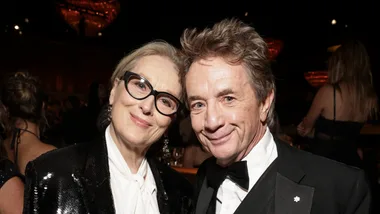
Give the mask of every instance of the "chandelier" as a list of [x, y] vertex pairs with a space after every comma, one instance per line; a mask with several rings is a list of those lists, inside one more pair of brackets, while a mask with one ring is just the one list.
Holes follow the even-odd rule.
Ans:
[[283, 42], [280, 40], [269, 38], [265, 38], [267, 39], [264, 39], [268, 46], [269, 52], [269, 56], [270, 60], [275, 60], [278, 55], [282, 49], [283, 47]]
[[312, 87], [318, 88], [326, 84], [326, 82], [328, 78], [328, 72], [326, 71], [309, 71], [304, 73], [304, 77], [307, 81]]
[[57, 3], [57, 8], [60, 13], [65, 21], [74, 29], [80, 34], [84, 36], [100, 36], [102, 30], [114, 21], [120, 11], [120, 3], [116, 0], [62, 0]]

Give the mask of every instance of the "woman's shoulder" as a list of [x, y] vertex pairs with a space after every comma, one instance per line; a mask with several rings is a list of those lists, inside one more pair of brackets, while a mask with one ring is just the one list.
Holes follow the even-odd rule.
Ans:
[[36, 159], [28, 163], [27, 169], [32, 170], [30, 169], [40, 172], [55, 172], [59, 171], [63, 172], [68, 171], [72, 171], [73, 167], [79, 165], [85, 161], [86, 154], [88, 150], [88, 143], [84, 143], [78, 144], [62, 148], [50, 150], [36, 158]]
[[[333, 102], [334, 90], [338, 89], [337, 88], [337, 87], [331, 84], [326, 84], [319, 88], [314, 98], [314, 102], [316, 102], [323, 106], [331, 106], [331, 104], [329, 103]], [[339, 91], [336, 91], [336, 93], [339, 93]]]
[[327, 95], [325, 94], [330, 94], [332, 95], [335, 88], [336, 90], [337, 86], [327, 83], [328, 84], [326, 84], [319, 88], [317, 93], [320, 94]]
[[10, 179], [14, 177], [20, 177], [20, 173], [18, 171], [16, 166], [9, 160], [5, 158], [0, 158], [0, 188]]

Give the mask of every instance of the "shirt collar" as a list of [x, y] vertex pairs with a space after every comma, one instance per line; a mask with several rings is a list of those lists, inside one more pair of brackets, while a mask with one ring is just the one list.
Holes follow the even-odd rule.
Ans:
[[124, 178], [128, 180], [134, 180], [138, 182], [141, 188], [147, 188], [147, 192], [148, 191], [152, 193], [156, 190], [156, 186], [154, 178], [149, 165], [146, 158], [144, 158], [136, 174], [133, 174], [130, 169], [119, 150], [114, 141], [110, 133], [110, 126], [108, 126], [105, 132], [105, 136], [107, 149], [108, 153], [108, 159], [111, 164], [115, 166], [115, 167]]
[[[249, 185], [249, 189], [250, 191], [257, 181], [256, 179], [253, 179], [258, 171], [257, 172], [258, 168], [260, 172], [264, 173], [265, 171], [270, 165], [273, 161], [273, 160], [277, 158], [277, 152], [276, 145], [274, 141], [274, 139], [268, 127], [267, 127], [264, 135], [259, 141], [252, 149], [249, 153], [243, 160], [247, 161], [247, 165], [248, 173], [250, 180]], [[261, 173], [260, 176], [262, 175]]]

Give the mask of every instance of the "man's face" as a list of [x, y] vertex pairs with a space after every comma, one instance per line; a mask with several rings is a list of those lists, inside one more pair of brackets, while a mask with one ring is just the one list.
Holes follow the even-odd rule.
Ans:
[[265, 121], [273, 96], [268, 96], [264, 103], [259, 103], [253, 88], [243, 65], [230, 65], [221, 58], [210, 58], [197, 61], [192, 64], [186, 77], [186, 88], [191, 115], [192, 126], [199, 140], [207, 150], [213, 154], [218, 159], [218, 163], [222, 165], [227, 165], [231, 163], [242, 159], [261, 138], [264, 134], [266, 129]]

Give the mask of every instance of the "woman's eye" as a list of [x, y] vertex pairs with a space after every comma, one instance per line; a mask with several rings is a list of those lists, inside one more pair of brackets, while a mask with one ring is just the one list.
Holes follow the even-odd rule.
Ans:
[[138, 83], [138, 87], [142, 89], [145, 89], [145, 84], [141, 83]]

